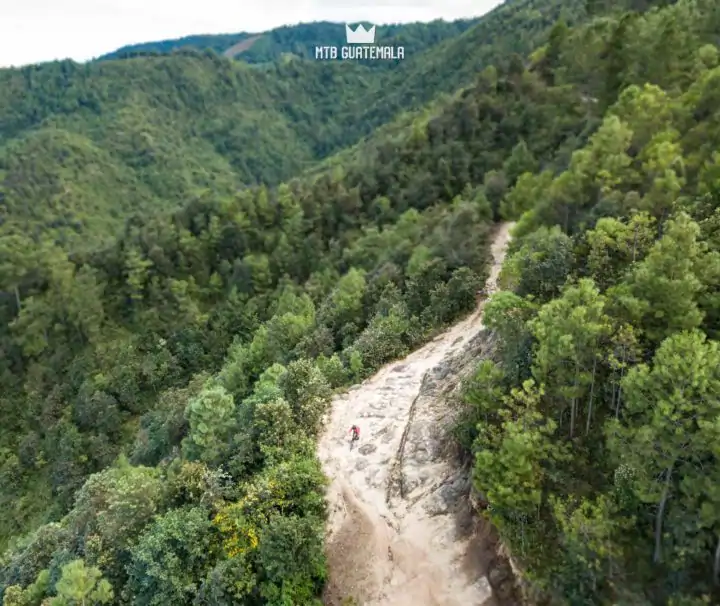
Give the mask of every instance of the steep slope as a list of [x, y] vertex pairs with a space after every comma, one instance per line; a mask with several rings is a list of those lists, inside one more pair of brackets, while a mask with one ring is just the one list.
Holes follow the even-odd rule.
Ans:
[[571, 23], [582, 21], [587, 17], [585, 0], [508, 0], [481, 18], [479, 23], [462, 34], [444, 41], [422, 53], [408, 53], [406, 59], [399, 64], [397, 68], [384, 75], [383, 89], [386, 93], [381, 102], [370, 105], [363, 111], [361, 120], [380, 126], [383, 108], [392, 107], [396, 112], [413, 110], [429, 102], [441, 92], [451, 92], [473, 83], [478, 74], [488, 65], [507, 65], [514, 53], [523, 57], [546, 41], [551, 27], [562, 16]]
[[[421, 213], [414, 209], [382, 225], [383, 243], [372, 237], [372, 224], [355, 209], [334, 222], [328, 211], [352, 209], [358, 198], [338, 183], [313, 190], [243, 191], [231, 200], [202, 200], [169, 217], [128, 224], [125, 235], [111, 247], [83, 256], [48, 247], [38, 250], [21, 239], [4, 239], [0, 333], [2, 390], [0, 405], [7, 421], [0, 430], [2, 489], [1, 540], [10, 542], [0, 561], [0, 593], [7, 596], [53, 594], [57, 585], [42, 580], [66, 575], [63, 568], [80, 559], [100, 572], [116, 591], [113, 604], [193, 602], [274, 604], [277, 594], [290, 603], [311, 605], [325, 578], [322, 548], [324, 478], [314, 457], [315, 437], [332, 388], [357, 381], [425, 339], [429, 332], [469, 310], [486, 266], [489, 205], [474, 201], [439, 204]], [[345, 242], [365, 267], [348, 265], [336, 243]]]
[[[8, 602], [35, 603], [63, 592], [80, 595], [99, 578], [113, 589], [110, 604], [314, 605], [328, 576], [323, 555], [324, 483], [315, 443], [333, 389], [361, 382], [391, 360], [399, 359], [473, 308], [475, 291], [486, 277], [492, 218], [521, 216], [503, 276], [508, 287], [484, 307], [483, 323], [499, 333], [498, 364], [484, 365], [471, 382], [460, 439], [475, 462], [474, 484], [517, 557], [559, 604], [595, 603], [599, 591], [607, 603], [696, 606], [717, 601], [717, 498], [718, 306], [718, 97], [717, 2], [697, 0], [643, 15], [599, 19], [587, 28], [552, 27], [547, 46], [533, 53], [529, 72], [517, 58], [483, 71], [464, 89], [417, 115], [406, 116], [329, 162], [320, 173], [270, 189], [250, 186], [223, 196], [224, 180], [207, 186], [176, 212], [132, 217], [117, 238], [93, 250], [61, 249], [33, 236], [34, 210], [22, 208], [28, 179], [38, 177], [38, 202], [50, 202], [66, 215], [62, 185], [81, 184], [99, 198], [116, 181], [123, 186], [111, 202], [134, 193], [128, 175], [143, 183], [142, 196], [173, 187], [194, 142], [205, 141], [186, 172], [253, 159], [222, 133], [238, 116], [277, 109], [254, 74], [314, 75], [312, 92], [322, 91], [323, 75], [300, 60], [263, 70], [242, 66], [243, 88], [219, 77], [196, 93], [206, 63], [198, 62], [175, 91], [175, 57], [153, 58], [170, 69], [160, 92], [142, 78], [128, 89], [129, 75], [104, 83], [119, 102], [103, 114], [67, 64], [17, 72], [0, 94], [34, 91], [0, 107], [12, 149], [27, 156], [16, 166], [14, 153], [3, 156], [3, 178], [14, 190], [13, 211], [28, 221], [0, 239], [0, 543], [0, 596]], [[470, 356], [488, 353], [481, 335], [466, 348], [444, 337], [424, 351], [435, 366], [413, 356], [409, 368], [379, 375], [369, 386], [395, 388], [402, 419], [388, 433], [398, 448], [338, 452], [354, 486], [399, 519], [388, 529], [371, 507], [365, 528], [380, 533], [357, 555], [368, 599], [387, 600], [417, 571], [435, 578], [441, 591], [478, 597], [499, 583], [485, 559], [495, 541], [476, 536], [480, 555], [460, 536], [445, 534], [452, 520], [445, 509], [468, 485], [454, 478], [436, 491], [432, 477], [451, 477], [429, 428], [445, 426], [442, 391]], [[304, 110], [281, 80], [287, 128], [308, 128]], [[354, 459], [372, 461], [391, 488], [383, 494]], [[330, 598], [356, 577], [343, 581], [342, 557], [333, 559]], [[215, 166], [204, 157], [215, 142], [208, 128], [230, 149]], [[339, 404], [338, 432], [322, 443], [331, 445], [355, 418]], [[313, 142], [320, 147], [344, 131], [329, 123]], [[430, 548], [403, 539], [415, 534], [442, 538]], [[394, 412], [371, 390], [372, 415]], [[456, 571], [455, 552], [466, 552], [469, 570]], [[378, 416], [361, 419], [378, 436]], [[395, 535], [400, 537], [389, 563], [385, 551]], [[185, 56], [233, 65], [210, 54]], [[112, 170], [111, 155], [132, 170]], [[89, 195], [78, 198], [83, 208], [94, 209]], [[218, 115], [229, 101], [238, 114]], [[115, 136], [116, 150], [97, 143]], [[546, 392], [526, 381], [542, 377]], [[446, 347], [460, 358], [442, 359]], [[415, 598], [432, 602], [431, 590]], [[341, 531], [333, 546], [344, 549]], [[681, 434], [669, 421], [682, 420]]]
[[[288, 65], [260, 71], [210, 55], [191, 54], [82, 65], [66, 62], [0, 71], [0, 189], [3, 229], [39, 235], [59, 229], [58, 240], [92, 245], [109, 237], [132, 214], [173, 209], [207, 191], [226, 196], [241, 186], [259, 182], [276, 183], [302, 171], [317, 158], [354, 140], [365, 131], [327, 119], [338, 107], [357, 105], [369, 85], [361, 76], [365, 68], [352, 65]], [[74, 179], [66, 166], [88, 164], [88, 178]], [[91, 184], [94, 174], [105, 181], [101, 187]], [[62, 139], [75, 142], [60, 150], [57, 143]], [[98, 159], [92, 149], [102, 149], [102, 159]], [[42, 140], [57, 142], [47, 146], [36, 143]]]
[[[428, 383], [448, 378], [439, 372], [451, 358], [468, 346], [482, 329], [482, 310], [481, 306], [476, 312], [407, 357], [385, 367], [371, 378], [333, 400], [331, 413], [318, 450], [324, 471], [332, 479], [328, 494], [330, 510], [328, 545], [330, 572], [326, 603], [335, 606], [350, 598], [363, 605], [432, 606], [464, 606], [468, 604], [493, 604], [490, 586], [481, 567], [464, 571], [463, 563], [489, 548], [470, 533], [458, 533], [453, 510], [459, 497], [451, 497], [443, 505], [444, 495], [468, 485], [466, 480], [444, 461], [440, 452], [443, 439], [442, 402], [436, 401], [440, 393], [428, 394]], [[500, 225], [492, 243], [493, 264], [486, 286], [489, 293], [494, 292], [508, 242], [511, 225]], [[354, 423], [361, 428], [361, 440], [355, 449], [348, 448], [348, 429]]]
[[[104, 61], [81, 65], [65, 62], [0, 71], [0, 196], [4, 199], [0, 229], [14, 233], [52, 234], [56, 241], [69, 246], [91, 246], [113, 235], [127, 216], [175, 208], [202, 195], [226, 195], [240, 187], [257, 183], [278, 184], [366, 136], [401, 112], [412, 110], [464, 83], [471, 84], [480, 68], [514, 50], [524, 52], [547, 35], [547, 26], [559, 11], [556, 1], [515, 0], [483, 17], [477, 25], [450, 39], [452, 32], [466, 30], [467, 22], [448, 24], [441, 22], [398, 27], [397, 40], [416, 40], [432, 48], [412, 52], [398, 69], [379, 71], [353, 62], [279, 61], [259, 69], [224, 59], [211, 52], [181, 51], [168, 55]], [[102, 148], [103, 161], [91, 161], [92, 167], [103, 165], [104, 186], [93, 185], [92, 178], [67, 186], [73, 160], [32, 143], [37, 138], [75, 140], [77, 144], [67, 149]], [[308, 28], [279, 30], [280, 39], [300, 43], [315, 30]], [[482, 179], [482, 167], [475, 167], [473, 180]], [[518, 29], [529, 32], [525, 38], [510, 33]], [[16, 186], [22, 174], [23, 188]], [[404, 75], [393, 80], [395, 71]], [[426, 189], [418, 182], [417, 191]], [[428, 190], [425, 197], [437, 194]]]
[[560, 173], [527, 173], [506, 196], [506, 217], [519, 218], [502, 276], [504, 291], [487, 305], [485, 322], [498, 333], [498, 364], [481, 364], [467, 399], [465, 446], [475, 459], [474, 483], [488, 507], [488, 515], [516, 555], [535, 592], [550, 603], [562, 605], [591, 604], [696, 605], [720, 603], [720, 495], [714, 488], [720, 476], [717, 425], [720, 397], [720, 315], [718, 311], [720, 284], [719, 106], [720, 76], [720, 6], [712, 0], [660, 2], [649, 12], [622, 14], [556, 37], [548, 76], [561, 86], [576, 83], [597, 98], [587, 100], [606, 111], [599, 128]]
[[[320, 319], [302, 348], [310, 358], [345, 351], [342, 364], [356, 376], [358, 359], [370, 369], [389, 352], [399, 351], [430, 326], [445, 323], [471, 300], [475, 276], [484, 274], [487, 222], [497, 215], [503, 188], [514, 182], [521, 168], [564, 163], [551, 145], [570, 146], [586, 127], [588, 116], [579, 94], [546, 86], [534, 74], [496, 71], [492, 79], [482, 78], [450, 103], [409, 124], [407, 129], [365, 143], [341, 165], [311, 179], [299, 179], [275, 190], [246, 189], [227, 197], [207, 192], [176, 213], [128, 220], [123, 235], [109, 247], [70, 256], [51, 249], [28, 259], [27, 251], [39, 249], [25, 240], [9, 241], [2, 254], [12, 261], [0, 268], [7, 297], [1, 301], [5, 407], [18, 424], [4, 436], [10, 453], [22, 448], [24, 461], [1, 497], [9, 512], [2, 533], [10, 537], [41, 519], [55, 519], [71, 506], [73, 495], [88, 475], [105, 468], [112, 457], [129, 448], [141, 416], [147, 415], [153, 443], [165, 432], [155, 419], [171, 412], [157, 409], [157, 391], [183, 386], [195, 372], [220, 365], [236, 331], [253, 331], [253, 316], [266, 321], [288, 278], [311, 294]], [[328, 292], [347, 271], [351, 285], [362, 277], [363, 305], [335, 316], [335, 303], [322, 303]], [[87, 422], [86, 406], [99, 393], [109, 413], [125, 420], [112, 428]], [[407, 299], [408, 311], [369, 326], [376, 305], [393, 309], [396, 288]], [[96, 313], [77, 315], [84, 305], [74, 301], [95, 291]], [[40, 485], [55, 496], [33, 499], [33, 507], [15, 508], [27, 494], [36, 494]], [[381, 347], [375, 342], [396, 329], [407, 332], [401, 342]], [[33, 464], [39, 448], [54, 454], [41, 465]], [[54, 391], [62, 395], [57, 407], [45, 407]], [[252, 383], [264, 367], [260, 360], [247, 379]], [[367, 328], [355, 354], [346, 349]], [[66, 419], [63, 412], [77, 407], [82, 411]], [[146, 448], [170, 456], [164, 445]], [[182, 424], [166, 436], [182, 436]], [[148, 454], [134, 461], [159, 462]], [[284, 357], [295, 355], [274, 344]]]
[[256, 35], [251, 35], [240, 40], [222, 52], [223, 56], [230, 58], [234, 58], [244, 52], [247, 52], [261, 37], [260, 33]]

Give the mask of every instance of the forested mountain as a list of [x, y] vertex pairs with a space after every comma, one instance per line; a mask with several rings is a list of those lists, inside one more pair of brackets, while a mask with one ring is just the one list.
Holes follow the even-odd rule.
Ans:
[[254, 38], [259, 34], [241, 32], [233, 34], [221, 34], [193, 35], [175, 39], [141, 43], [125, 46], [99, 57], [98, 60], [106, 60], [124, 58], [146, 54], [163, 54], [179, 50], [211, 50], [219, 54], [223, 53], [240, 42]]
[[[68, 257], [55, 247], [37, 251], [35, 259], [26, 258], [30, 242], [6, 237], [4, 276], [9, 286], [2, 341], [5, 353], [3, 410], [14, 423], [7, 427], [3, 480], [4, 535], [8, 536], [47, 517], [63, 520], [43, 527], [9, 551], [2, 574], [5, 587], [36, 583], [21, 595], [37, 592], [78, 556], [101, 569], [123, 604], [216, 599], [272, 602], [278, 593], [294, 603], [307, 603], [322, 580], [320, 475], [314, 462], [311, 438], [331, 388], [360, 378], [414, 345], [473, 305], [474, 292], [485, 272], [485, 248], [494, 209], [482, 190], [461, 179], [449, 184], [441, 174], [433, 186], [441, 198], [381, 197], [382, 191], [397, 195], [358, 167], [307, 182], [299, 181], [274, 191], [248, 190], [231, 198], [200, 200], [173, 216], [134, 226], [113, 247], [93, 254]], [[411, 138], [397, 171], [426, 170], [422, 162], [446, 162], [461, 150], [440, 137], [432, 144], [422, 131]], [[497, 100], [491, 89], [474, 91], [476, 101], [489, 108], [522, 102], [510, 80]], [[492, 167], [509, 152], [476, 157], [469, 144], [462, 162]], [[275, 569], [287, 540], [298, 540], [302, 555]], [[527, 124], [507, 124], [510, 142], [526, 131]], [[452, 119], [441, 117], [437, 132], [452, 128]], [[233, 587], [242, 569], [246, 588]], [[128, 462], [110, 466], [123, 452]], [[554, 106], [548, 99], [543, 110], [548, 115]]]
[[[140, 54], [167, 53], [183, 49], [210, 50], [236, 58], [251, 64], [260, 64], [278, 60], [289, 54], [304, 59], [315, 59], [314, 46], [342, 46], [346, 44], [345, 23], [314, 22], [276, 28], [267, 32], [196, 36], [127, 46], [99, 58], [99, 60], [116, 59]], [[450, 22], [442, 20], [426, 23], [376, 25], [376, 43], [386, 45], [397, 45], [404, 46], [408, 55], [417, 54], [445, 39], [458, 35], [477, 23], [480, 19], [467, 19]], [[363, 60], [362, 64], [377, 69], [395, 67], [398, 62]], [[365, 23], [367, 27], [373, 24]]]
[[[717, 142], [720, 11], [714, 0], [610, 3], [522, 0], [507, 3], [470, 29], [385, 72], [356, 65], [290, 61], [260, 69], [197, 51], [87, 64], [58, 63], [0, 72], [0, 384], [0, 547], [0, 593], [6, 606], [77, 604], [316, 604], [325, 579], [323, 479], [313, 446], [332, 390], [360, 380], [472, 308], [476, 289], [486, 274], [488, 237], [497, 218], [519, 219], [515, 242], [502, 276], [507, 290], [489, 301], [485, 320], [500, 337], [499, 359], [482, 363], [468, 391], [457, 437], [475, 463], [475, 485], [536, 595], [550, 603], [696, 606], [720, 601], [720, 503], [718, 499], [718, 336], [720, 263]], [[305, 174], [298, 174], [307, 163], [354, 144]], [[436, 99], [422, 110], [398, 116], [397, 112]]]
[[261, 72], [206, 52], [82, 65], [66, 61], [0, 72], [0, 194], [3, 198], [2, 216], [4, 227], [16, 225], [19, 231], [53, 231], [62, 242], [106, 236], [133, 212], [169, 209], [205, 191], [227, 194], [244, 184], [276, 183], [300, 171], [338, 146], [352, 142], [367, 131], [327, 120], [340, 109], [351, 113], [365, 93], [376, 89], [363, 78], [363, 67], [304, 63], [277, 65]]
[[[80, 65], [67, 61], [0, 71], [0, 231], [52, 235], [57, 244], [72, 247], [94, 245], [115, 233], [128, 215], [174, 208], [207, 192], [224, 195], [249, 184], [277, 185], [345, 146], [351, 145], [400, 113], [415, 110], [439, 95], [471, 82], [478, 70], [513, 49], [529, 51], [559, 10], [559, 0], [551, 0], [539, 11], [530, 0], [519, 0], [488, 14], [476, 28], [423, 52], [412, 54], [394, 70], [374, 70], [349, 62], [301, 60], [275, 62], [260, 70], [219, 57], [211, 51], [191, 51]], [[431, 41], [438, 24], [433, 23], [425, 39]], [[493, 37], [493, 44], [475, 44], [478, 39]], [[420, 25], [406, 29], [414, 33]]]

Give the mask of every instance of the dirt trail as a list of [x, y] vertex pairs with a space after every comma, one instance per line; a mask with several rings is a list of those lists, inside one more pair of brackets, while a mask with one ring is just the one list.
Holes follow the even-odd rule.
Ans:
[[259, 34], [257, 35], [251, 36], [237, 43], [228, 49], [223, 52], [223, 56], [230, 58], [234, 58], [238, 55], [250, 49], [263, 35]]
[[[458, 493], [467, 488], [467, 480], [439, 454], [438, 428], [443, 417], [440, 387], [449, 373], [449, 361], [465, 354], [465, 365], [472, 363], [468, 344], [482, 336], [481, 309], [477, 311], [401, 361], [389, 364], [368, 380], [335, 398], [319, 448], [319, 457], [331, 482], [328, 492], [330, 515], [327, 546], [331, 574], [324, 603], [335, 606], [351, 595], [355, 604], [371, 606], [464, 606], [496, 604], [483, 566], [494, 554], [490, 540], [484, 542], [483, 537], [458, 534], [457, 516], [449, 515]], [[493, 265], [487, 284], [488, 293], [495, 291], [512, 224], [500, 225], [492, 245]], [[348, 429], [355, 423], [361, 428], [361, 440], [350, 451]]]

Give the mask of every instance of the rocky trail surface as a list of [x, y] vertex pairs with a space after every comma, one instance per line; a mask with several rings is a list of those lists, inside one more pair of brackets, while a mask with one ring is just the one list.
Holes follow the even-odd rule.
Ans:
[[[511, 571], [506, 559], [498, 553], [498, 544], [493, 532], [474, 515], [468, 496], [471, 488], [467, 473], [448, 457], [445, 430], [453, 413], [447, 402], [462, 378], [475, 368], [479, 356], [489, 355], [493, 345], [491, 335], [482, 327], [482, 308], [402, 360], [391, 363], [363, 383], [336, 397], [319, 445], [319, 457], [331, 482], [328, 493], [330, 515], [327, 542], [330, 576], [323, 602], [329, 606], [353, 605], [372, 606], [483, 606], [516, 604]], [[489, 294], [495, 291], [512, 224], [504, 224], [498, 227], [492, 246], [493, 264], [486, 288]], [[361, 428], [361, 439], [351, 451], [348, 430], [355, 423]]]

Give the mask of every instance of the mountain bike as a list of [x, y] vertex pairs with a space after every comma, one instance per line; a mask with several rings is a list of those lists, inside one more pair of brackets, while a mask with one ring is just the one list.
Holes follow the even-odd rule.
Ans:
[[350, 450], [352, 451], [354, 444], [357, 441], [359, 441], [359, 434], [354, 434], [351, 440], [350, 445]]

